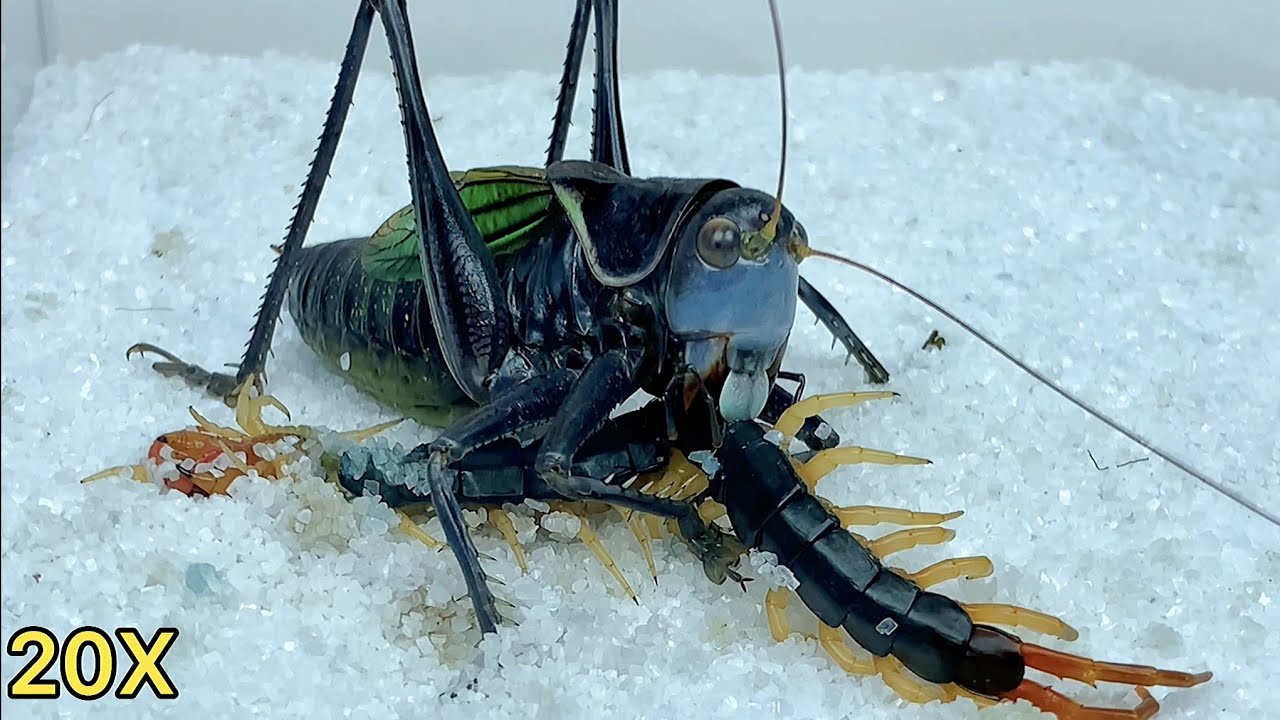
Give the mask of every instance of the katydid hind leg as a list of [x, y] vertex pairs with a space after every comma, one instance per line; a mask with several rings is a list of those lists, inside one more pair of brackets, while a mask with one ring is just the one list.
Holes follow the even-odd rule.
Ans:
[[484, 402], [489, 395], [488, 380], [504, 360], [510, 340], [508, 332], [510, 319], [493, 257], [453, 183], [433, 129], [423, 93], [409, 25], [402, 0], [387, 0], [381, 4], [381, 13], [391, 53], [403, 120], [413, 206], [417, 220], [420, 255], [432, 322], [449, 371], [463, 391], [475, 402]]
[[577, 0], [566, 49], [566, 57], [564, 63], [548, 150], [547, 165], [563, 160], [571, 121], [589, 24], [592, 0]]
[[618, 19], [617, 0], [593, 0], [595, 32], [595, 88], [593, 106], [592, 160], [612, 167], [625, 174], [630, 175], [630, 166], [626, 148], [619, 94], [619, 82], [617, 70]]
[[235, 374], [208, 371], [198, 365], [186, 362], [163, 350], [147, 343], [137, 343], [127, 351], [127, 355], [150, 353], [160, 355], [164, 360], [153, 364], [154, 369], [169, 377], [181, 377], [188, 385], [205, 389], [209, 394], [234, 407], [239, 388], [251, 378], [262, 381], [275, 327], [307, 232], [310, 228], [323, 187], [328, 176], [353, 98], [356, 83], [367, 47], [375, 10], [372, 2], [361, 0], [358, 8], [315, 155], [261, 304], [241, 362]]

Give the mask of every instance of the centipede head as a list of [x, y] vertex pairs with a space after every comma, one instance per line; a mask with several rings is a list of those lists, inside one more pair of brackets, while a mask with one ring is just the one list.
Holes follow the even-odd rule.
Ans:
[[270, 444], [286, 438], [283, 434], [254, 437], [247, 440], [238, 441], [197, 429], [186, 429], [167, 433], [158, 437], [149, 448], [148, 457], [156, 466], [170, 461], [176, 465], [178, 476], [164, 481], [166, 487], [189, 496], [225, 495], [234, 481], [243, 476], [251, 469], [266, 477], [276, 477], [279, 468], [258, 455], [255, 448], [262, 444]]

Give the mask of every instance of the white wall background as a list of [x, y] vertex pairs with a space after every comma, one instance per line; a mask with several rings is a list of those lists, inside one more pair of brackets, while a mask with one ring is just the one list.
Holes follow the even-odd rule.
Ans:
[[[922, 69], [1013, 59], [1028, 61], [1118, 59], [1191, 85], [1280, 98], [1280, 0], [797, 0], [780, 0], [789, 65], [833, 69], [892, 67]], [[355, 7], [351, 0], [3, 0], [3, 124], [7, 158], [9, 133], [25, 108], [36, 69], [50, 61], [77, 62], [135, 43], [177, 45], [210, 52], [253, 55], [267, 48], [338, 61]], [[520, 68], [556, 71], [561, 58], [574, 0], [412, 0], [410, 10], [424, 72], [447, 74], [482, 73]], [[773, 72], [773, 58], [765, 0], [622, 0], [620, 61], [623, 73], [671, 67], [749, 74]], [[368, 63], [369, 69], [384, 69], [386, 64]]]

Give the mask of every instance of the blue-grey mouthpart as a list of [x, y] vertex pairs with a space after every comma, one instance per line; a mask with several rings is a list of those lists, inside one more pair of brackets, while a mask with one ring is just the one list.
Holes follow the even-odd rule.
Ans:
[[721, 415], [726, 422], [732, 422], [752, 419], [758, 416], [764, 408], [770, 389], [770, 382], [768, 374], [762, 370], [748, 373], [730, 370], [720, 394], [719, 406]]

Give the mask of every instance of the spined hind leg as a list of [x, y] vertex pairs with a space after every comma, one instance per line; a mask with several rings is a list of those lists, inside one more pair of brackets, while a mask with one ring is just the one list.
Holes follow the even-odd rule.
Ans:
[[553, 127], [549, 142], [547, 157], [548, 165], [564, 159], [564, 152], [567, 140], [586, 41], [587, 30], [590, 22], [591, 0], [577, 0], [569, 37], [553, 122]]
[[483, 633], [495, 632], [499, 620], [472, 541], [462, 523], [457, 493], [446, 468], [473, 449], [502, 438], [525, 434], [549, 420], [575, 375], [565, 370], [552, 371], [490, 397], [490, 383], [507, 354], [509, 317], [493, 259], [451, 179], [429, 119], [403, 0], [383, 0], [380, 8], [400, 97], [413, 206], [418, 225], [419, 252], [432, 324], [448, 371], [460, 388], [481, 407], [454, 425], [429, 445], [426, 474], [432, 501], [446, 537], [460, 564]]
[[548, 164], [562, 160], [568, 133], [586, 39], [588, 25], [594, 15], [595, 33], [595, 65], [592, 144], [591, 160], [607, 165], [625, 174], [630, 174], [620, 106], [617, 66], [617, 45], [618, 23], [617, 0], [578, 0], [573, 18], [548, 153]]
[[209, 371], [148, 343], [139, 343], [130, 348], [126, 355], [150, 353], [161, 355], [163, 360], [152, 365], [154, 369], [168, 377], [180, 377], [190, 386], [204, 389], [230, 406], [235, 405], [239, 389], [248, 378], [264, 378], [266, 360], [277, 320], [306, 234], [311, 224], [324, 184], [327, 179], [353, 96], [372, 25], [375, 8], [371, 0], [361, 0], [349, 39], [317, 150], [257, 315], [251, 336], [236, 374]]
[[380, 9], [394, 68], [404, 129], [413, 209], [418, 223], [419, 251], [432, 324], [446, 365], [453, 379], [471, 400], [482, 404], [490, 395], [489, 382], [505, 358], [509, 342], [509, 315], [493, 258], [451, 178], [429, 118], [403, 0], [381, 0]]

